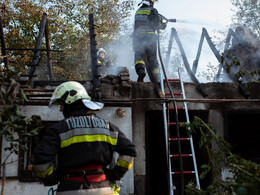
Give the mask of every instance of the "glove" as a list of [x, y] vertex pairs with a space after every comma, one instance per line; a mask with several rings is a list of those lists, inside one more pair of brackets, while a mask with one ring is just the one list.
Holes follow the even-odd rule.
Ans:
[[104, 169], [104, 172], [108, 181], [109, 179], [112, 183], [116, 181], [117, 180], [119, 180], [125, 175], [121, 173], [120, 172], [117, 168], [117, 166], [115, 166], [115, 168], [111, 170], [109, 169]]
[[108, 58], [106, 61], [107, 66], [111, 66], [112, 64], [112, 60]]
[[113, 184], [115, 182], [115, 178], [114, 180], [112, 172], [110, 169], [104, 168], [104, 172], [106, 176], [106, 179], [112, 182]]
[[160, 29], [162, 30], [166, 29], [167, 24], [166, 23], [162, 23]]
[[44, 185], [47, 186], [52, 186], [57, 184], [58, 182], [58, 177], [55, 171], [54, 173], [48, 176], [43, 179], [42, 180]]

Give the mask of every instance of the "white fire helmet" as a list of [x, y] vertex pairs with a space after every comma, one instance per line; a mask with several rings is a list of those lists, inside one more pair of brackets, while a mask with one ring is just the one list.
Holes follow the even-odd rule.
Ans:
[[100, 48], [97, 53], [98, 56], [101, 52], [104, 52], [106, 55], [106, 51], [102, 48]]
[[159, 0], [141, 0], [143, 1], [139, 3], [138, 6], [142, 4], [150, 5], [150, 2], [154, 2], [153, 3]]
[[88, 94], [84, 86], [78, 82], [74, 81], [70, 81], [60, 84], [55, 90], [51, 98], [49, 105], [50, 106], [54, 104], [59, 104], [59, 100], [63, 100], [66, 104], [71, 104], [76, 101], [81, 99], [84, 105], [88, 108], [92, 110], [99, 110], [103, 108], [104, 104], [100, 102], [91, 101], [91, 97]]

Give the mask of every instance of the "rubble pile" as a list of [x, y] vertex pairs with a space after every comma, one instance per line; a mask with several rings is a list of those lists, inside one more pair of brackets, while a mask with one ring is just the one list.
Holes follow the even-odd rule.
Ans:
[[129, 71], [126, 67], [122, 67], [120, 70], [118, 75], [108, 75], [105, 77], [100, 79], [100, 81], [102, 84], [102, 94], [103, 98], [107, 98], [114, 97], [128, 98], [131, 97], [131, 93], [132, 85], [130, 79], [130, 75]]

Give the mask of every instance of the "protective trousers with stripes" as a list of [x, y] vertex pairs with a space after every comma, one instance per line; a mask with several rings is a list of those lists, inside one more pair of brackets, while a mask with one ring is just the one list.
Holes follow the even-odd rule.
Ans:
[[140, 34], [136, 33], [133, 37], [133, 47], [135, 54], [135, 68], [137, 75], [140, 68], [146, 69], [148, 74], [151, 81], [152, 82], [159, 82], [159, 66], [157, 58], [157, 35], [153, 33], [146, 33]]

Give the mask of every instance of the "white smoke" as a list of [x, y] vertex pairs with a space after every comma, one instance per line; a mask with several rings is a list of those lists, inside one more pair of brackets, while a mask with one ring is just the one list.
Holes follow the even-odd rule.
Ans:
[[[214, 44], [218, 44], [216, 48], [220, 51], [220, 55], [223, 51], [223, 48], [219, 47], [219, 41], [224, 40], [227, 34], [226, 29], [227, 25], [231, 23], [231, 3], [225, 0], [221, 0], [212, 2], [205, 0], [200, 0], [194, 1], [190, 0], [184, 1], [165, 0], [165, 1], [158, 3], [155, 7], [158, 9], [159, 13], [163, 15], [167, 18], [174, 18], [178, 21], [175, 23], [168, 23], [167, 31], [169, 35], [172, 27], [176, 29], [189, 63], [191, 68], [196, 57], [200, 39], [202, 31], [202, 28], [206, 28]], [[219, 64], [211, 50], [208, 45], [206, 40], [204, 39], [202, 51], [200, 57], [198, 66], [196, 76], [200, 82], [211, 82], [215, 79], [209, 77], [213, 72], [217, 72]], [[171, 65], [170, 63], [169, 68], [173, 68], [167, 72], [176, 72], [176, 62], [174, 59], [179, 58], [180, 54], [179, 48], [178, 48], [175, 39], [173, 45], [173, 49], [171, 55], [173, 59]], [[182, 58], [180, 58], [182, 60], [177, 60], [177, 64], [178, 63], [183, 63], [179, 66], [181, 66], [182, 70], [184, 66]], [[183, 78], [187, 81], [190, 80], [189, 76]], [[168, 41], [163, 43], [168, 47]], [[187, 75], [185, 68], [184, 68], [185, 72], [182, 74]], [[214, 37], [220, 37], [218, 40]], [[213, 68], [211, 71], [209, 67]]]
[[121, 68], [122, 67], [127, 67], [130, 73], [130, 79], [135, 81], [137, 80], [137, 76], [135, 72], [134, 65], [134, 53], [132, 47], [132, 43], [131, 32], [127, 32], [126, 34], [119, 34], [114, 42], [110, 45], [109, 44], [110, 50], [114, 51], [113, 52], [113, 55], [115, 60], [114, 63], [114, 67], [112, 73], [114, 75], [116, 75], [120, 72], [118, 72]]
[[[168, 2], [165, 1], [155, 5], [155, 6], [161, 14], [165, 15], [166, 17], [170, 14], [170, 18], [177, 18], [177, 23], [168, 23], [167, 29], [160, 34], [160, 46], [163, 62], [165, 64], [166, 55], [172, 26], [176, 29], [191, 68], [192, 70], [193, 61], [195, 60], [203, 27], [205, 27], [213, 40], [214, 41], [225, 40], [226, 33], [218, 33], [218, 31], [223, 29], [223, 23], [213, 22], [209, 19], [207, 22], [208, 18], [200, 19], [202, 18], [197, 19], [190, 13], [179, 20], [177, 15], [182, 16], [180, 13], [172, 12], [176, 9], [176, 5], [172, 1]], [[124, 32], [120, 32], [114, 42], [108, 46], [111, 53], [114, 57], [115, 61], [114, 60], [115, 67], [123, 67], [124, 66], [128, 68], [130, 72], [130, 80], [137, 81], [137, 75], [134, 68], [134, 53], [132, 47], [132, 40], [131, 36], [133, 31], [133, 25], [134, 13], [138, 8], [137, 5], [133, 12], [129, 22], [125, 25]], [[219, 64], [208, 45], [206, 40], [204, 39], [202, 51], [200, 57], [196, 75], [200, 82], [210, 82], [214, 81], [214, 73], [216, 73], [219, 67]], [[169, 78], [174, 78], [178, 77], [177, 72], [180, 67], [184, 81], [189, 82], [191, 81], [184, 66], [183, 61], [180, 55], [180, 51], [174, 39], [170, 62], [166, 69], [168, 79]], [[148, 82], [150, 81], [147, 75], [144, 82]], [[220, 55], [223, 51], [223, 45], [220, 48]], [[218, 40], [214, 39], [215, 36], [221, 36]], [[115, 68], [113, 74], [117, 73], [118, 69]], [[170, 9], [171, 12], [166, 11]], [[183, 3], [177, 3], [181, 5]], [[160, 62], [158, 55], [158, 61]]]

